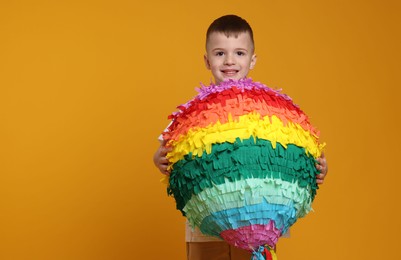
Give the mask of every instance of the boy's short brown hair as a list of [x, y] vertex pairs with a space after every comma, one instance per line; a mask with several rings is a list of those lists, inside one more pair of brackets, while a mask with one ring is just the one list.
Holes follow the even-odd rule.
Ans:
[[225, 15], [213, 21], [211, 25], [209, 27], [206, 34], [206, 45], [208, 41], [210, 36], [213, 32], [218, 32], [223, 33], [228, 37], [232, 36], [237, 37], [239, 33], [249, 33], [251, 39], [252, 45], [252, 49], [254, 49], [254, 44], [253, 33], [252, 29], [248, 23], [247, 21], [240, 17], [235, 15]]

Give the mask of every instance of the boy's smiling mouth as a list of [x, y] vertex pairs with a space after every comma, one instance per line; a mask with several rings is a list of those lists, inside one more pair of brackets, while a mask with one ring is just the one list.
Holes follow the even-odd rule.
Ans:
[[221, 70], [221, 72], [225, 75], [229, 76], [233, 76], [237, 74], [239, 71], [240, 70], [229, 69], [225, 69], [227, 70]]

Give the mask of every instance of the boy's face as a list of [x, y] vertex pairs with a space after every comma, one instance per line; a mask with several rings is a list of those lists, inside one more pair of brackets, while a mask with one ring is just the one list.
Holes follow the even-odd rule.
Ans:
[[205, 62], [207, 69], [211, 70], [213, 76], [215, 80], [215, 84], [219, 84], [222, 82], [230, 79], [237, 80], [247, 77], [249, 70], [253, 68], [256, 62], [256, 56], [253, 52], [253, 45], [249, 33], [239, 33], [236, 38], [233, 34], [228, 37], [223, 33], [217, 32], [213, 32], [209, 37], [206, 47], [207, 52], [204, 57]]

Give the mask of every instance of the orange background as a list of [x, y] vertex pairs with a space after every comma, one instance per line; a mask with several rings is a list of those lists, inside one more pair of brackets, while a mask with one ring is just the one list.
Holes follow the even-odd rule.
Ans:
[[295, 224], [290, 239], [282, 239], [278, 245], [278, 259], [401, 259], [398, 235], [401, 231], [400, 194], [397, 189], [401, 176], [398, 163], [400, 140], [400, 46], [400, 1], [366, 0], [356, 1], [279, 1], [275, 0], [257, 1], [154, 1], [0, 1], [0, 260], [107, 259], [185, 259], [184, 219], [175, 208], [173, 199], [166, 196], [165, 186], [159, 182], [160, 175], [153, 165], [152, 156], [158, 145], [157, 138], [168, 122], [166, 118], [177, 106], [192, 97], [199, 82], [209, 83], [211, 75], [204, 67], [203, 60], [205, 30], [214, 19], [225, 14], [234, 13], [246, 18], [254, 29], [258, 62], [250, 77], [274, 88], [283, 88], [303, 109], [322, 133], [320, 138], [327, 143], [326, 153], [329, 163], [329, 174], [314, 203], [315, 211]]

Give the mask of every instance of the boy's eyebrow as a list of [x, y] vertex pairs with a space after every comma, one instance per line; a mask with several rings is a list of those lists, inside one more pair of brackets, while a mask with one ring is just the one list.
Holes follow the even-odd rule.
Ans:
[[218, 47], [220, 48], [215, 48], [210, 50], [211, 52], [222, 51], [227, 51], [223, 48], [222, 48]]
[[[211, 50], [212, 51], [217, 51], [224, 50], [225, 52], [226, 49], [222, 47], [218, 47]], [[233, 50], [238, 51], [236, 50], [248, 51], [248, 49], [246, 48], [236, 48]]]

